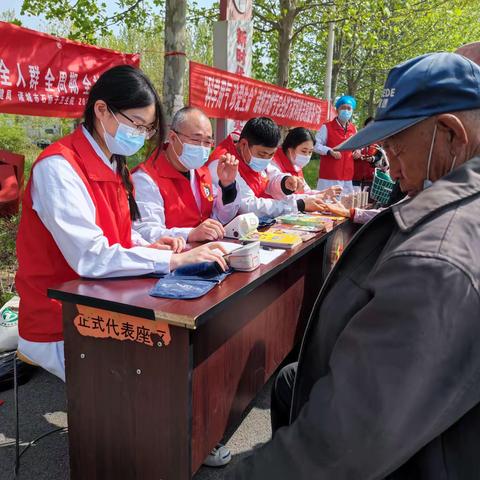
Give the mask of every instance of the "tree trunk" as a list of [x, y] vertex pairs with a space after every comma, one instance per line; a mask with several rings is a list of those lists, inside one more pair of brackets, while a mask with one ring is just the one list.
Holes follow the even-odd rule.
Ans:
[[277, 85], [285, 88], [288, 86], [289, 78], [289, 73], [290, 57], [293, 33], [293, 27], [296, 15], [296, 0], [280, 0], [280, 6], [281, 16], [279, 20], [278, 57], [277, 80]]
[[184, 53], [186, 44], [185, 33], [187, 0], [166, 0], [165, 27], [165, 59], [164, 66], [163, 99], [168, 124], [177, 110], [184, 106], [183, 96], [186, 58]]

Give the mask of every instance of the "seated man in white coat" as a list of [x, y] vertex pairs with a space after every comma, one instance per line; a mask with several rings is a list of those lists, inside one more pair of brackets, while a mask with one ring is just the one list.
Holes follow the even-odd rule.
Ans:
[[179, 250], [183, 249], [185, 242], [192, 242], [221, 239], [224, 235], [223, 226], [235, 217], [238, 211], [238, 200], [236, 179], [239, 161], [230, 155], [223, 155], [218, 164], [216, 176], [220, 180], [213, 186], [209, 169], [206, 165], [213, 142], [212, 127], [209, 119], [201, 110], [191, 107], [185, 107], [177, 112], [174, 116], [168, 138], [168, 142], [161, 151], [156, 151], [135, 169], [132, 177], [135, 185], [136, 199], [142, 218], [134, 223], [134, 228], [145, 240], [152, 241], [165, 236], [177, 237], [181, 241], [175, 246]]

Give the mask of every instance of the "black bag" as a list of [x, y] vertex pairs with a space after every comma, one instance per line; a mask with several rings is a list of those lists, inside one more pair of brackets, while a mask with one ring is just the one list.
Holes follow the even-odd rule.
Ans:
[[[13, 366], [15, 351], [0, 353], [0, 391], [2, 391], [13, 388], [14, 384], [14, 364]], [[32, 376], [37, 367], [28, 364], [18, 359], [17, 360], [17, 375], [19, 384], [25, 384]]]

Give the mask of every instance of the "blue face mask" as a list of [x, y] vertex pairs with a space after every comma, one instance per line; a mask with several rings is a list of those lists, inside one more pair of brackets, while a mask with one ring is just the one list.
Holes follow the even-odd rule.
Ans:
[[272, 159], [266, 159], [258, 157], [253, 156], [251, 152], [249, 147], [247, 147], [249, 151], [251, 159], [250, 158], [250, 163], [248, 164], [251, 169], [258, 173], [263, 171], [267, 168], [270, 163]]
[[131, 156], [138, 152], [144, 145], [146, 137], [144, 133], [139, 133], [136, 129], [119, 122], [115, 115], [112, 113], [118, 124], [118, 127], [115, 136], [110, 135], [106, 130], [101, 121], [101, 124], [104, 130], [104, 141], [109, 151], [113, 154], [125, 156]]
[[347, 110], [343, 109], [345, 110], [340, 110], [338, 116], [341, 121], [346, 122], [350, 120], [352, 116], [352, 110]]
[[186, 143], [183, 143], [183, 148], [182, 152], [179, 156], [179, 160], [185, 168], [190, 169], [197, 169], [203, 166], [208, 160], [210, 153], [210, 148], [199, 145], [195, 145]]

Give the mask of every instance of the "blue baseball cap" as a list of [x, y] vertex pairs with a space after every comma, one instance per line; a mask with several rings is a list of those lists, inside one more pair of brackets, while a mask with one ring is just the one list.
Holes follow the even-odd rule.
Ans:
[[396, 66], [389, 72], [375, 116], [374, 120], [356, 134], [334, 149], [337, 150], [353, 150], [364, 147], [385, 139], [437, 114], [466, 110], [480, 109], [480, 67], [460, 54], [442, 52], [419, 56]]
[[337, 99], [335, 103], [335, 108], [337, 109], [341, 106], [345, 104], [349, 105], [354, 109], [355, 109], [357, 104], [355, 98], [351, 96], [345, 95], [344, 95]]

